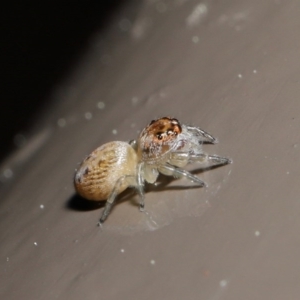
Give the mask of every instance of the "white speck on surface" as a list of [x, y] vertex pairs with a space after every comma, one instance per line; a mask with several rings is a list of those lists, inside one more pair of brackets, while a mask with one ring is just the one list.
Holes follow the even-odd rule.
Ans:
[[195, 44], [199, 42], [199, 37], [197, 36], [193, 36], [192, 39], [193, 43], [195, 43]]
[[3, 172], [3, 176], [7, 179], [9, 179], [13, 177], [13, 171], [9, 168], [5, 169]]
[[58, 118], [57, 125], [62, 128], [66, 126], [66, 120], [64, 118], [60, 118], [59, 120]]
[[257, 70], [255, 68], [253, 71], [254, 74], [257, 74]]
[[135, 39], [139, 39], [145, 37], [149, 29], [152, 25], [152, 20], [149, 18], [138, 18], [134, 23], [131, 29], [131, 36]]
[[92, 119], [92, 113], [90, 112], [86, 112], [84, 116], [85, 116], [85, 119], [90, 120]]
[[126, 251], [123, 249], [121, 249], [120, 252], [123, 253]]
[[122, 29], [120, 30], [125, 32], [128, 31], [131, 27], [131, 23], [128, 19], [124, 18], [126, 19], [122, 19], [119, 23], [119, 28]]
[[97, 103], [98, 110], [99, 109], [104, 109], [105, 107], [105, 103], [101, 101]]
[[151, 260], [150, 263], [151, 265], [155, 265], [156, 263], [156, 261], [155, 260]]
[[130, 125], [132, 129], [133, 128], [137, 126], [135, 125], [137, 124], [133, 123]]
[[260, 231], [255, 231], [255, 236], [258, 236], [256, 237], [260, 236], [261, 232], [260, 234]]
[[221, 286], [222, 288], [227, 286], [228, 285], [228, 281], [226, 280], [221, 280], [219, 284], [220, 284], [220, 288]]
[[288, 175], [291, 173], [288, 171], [285, 173]]
[[293, 147], [296, 148], [298, 147], [298, 144], [294, 144]]
[[6, 259], [7, 263], [9, 261], [9, 257], [7, 257]]
[[186, 22], [187, 26], [191, 28], [197, 26], [202, 20], [206, 15], [208, 11], [207, 5], [203, 3], [199, 3], [196, 7], [195, 6], [191, 14], [187, 17]]
[[117, 134], [117, 130], [115, 129], [113, 129], [112, 132], [115, 136]]
[[22, 147], [26, 144], [26, 139], [24, 135], [22, 134], [18, 134], [16, 135], [15, 135], [14, 139], [14, 143], [17, 147], [21, 148]]
[[242, 74], [238, 74], [238, 78], [242, 78], [243, 77]]
[[40, 209], [44, 209], [44, 205], [42, 203], [40, 206]]
[[133, 97], [131, 100], [132, 104], [135, 105], [138, 103], [138, 97]]
[[33, 245], [38, 246], [38, 243], [36, 242], [33, 243], [35, 244]]

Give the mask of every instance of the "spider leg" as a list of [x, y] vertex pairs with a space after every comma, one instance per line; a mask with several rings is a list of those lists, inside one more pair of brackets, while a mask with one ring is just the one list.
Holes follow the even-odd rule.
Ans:
[[144, 180], [142, 174], [143, 174], [142, 172], [143, 164], [139, 164], [138, 168], [137, 179], [137, 184], [136, 188], [138, 193], [140, 197], [139, 205], [140, 211], [143, 211], [145, 206], [144, 199], [145, 198], [144, 191]]
[[200, 138], [200, 142], [206, 142], [214, 144], [218, 142], [218, 140], [212, 136], [212, 135], [198, 127], [186, 126], [187, 130], [193, 133], [194, 135], [202, 137]]
[[175, 152], [170, 155], [170, 161], [172, 165], [180, 166], [184, 166], [188, 163], [198, 162], [203, 163], [207, 162], [211, 165], [224, 165], [232, 163], [232, 160], [227, 158], [215, 155], [209, 155], [205, 153], [189, 154], [191, 153], [183, 152]]
[[139, 203], [139, 207], [140, 211], [144, 211], [145, 203], [144, 204], [144, 199], [145, 199], [143, 186], [137, 186], [136, 188], [140, 198]]
[[203, 162], [208, 162], [212, 165], [224, 165], [232, 163], [232, 160], [227, 158], [215, 155], [209, 155], [205, 153], [200, 153], [202, 154], [195, 154], [189, 155], [189, 161], [192, 162], [196, 161]]
[[202, 187], [207, 185], [204, 182], [196, 176], [185, 170], [169, 164], [164, 164], [166, 165], [163, 165], [158, 168], [159, 172], [165, 175], [169, 176], [173, 176], [177, 178], [185, 177], [195, 183]]
[[103, 212], [99, 221], [98, 225], [101, 226], [108, 216], [115, 202], [117, 196], [121, 187], [122, 186], [126, 185], [128, 186], [133, 185], [133, 182], [136, 182], [136, 176], [130, 175], [127, 175], [120, 177], [115, 184], [114, 188], [113, 189], [106, 202]]

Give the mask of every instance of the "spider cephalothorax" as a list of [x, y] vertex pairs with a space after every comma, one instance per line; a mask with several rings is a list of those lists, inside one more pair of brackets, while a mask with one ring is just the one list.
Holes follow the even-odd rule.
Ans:
[[144, 129], [141, 133], [138, 139], [138, 153], [142, 160], [149, 163], [153, 162], [154, 163], [159, 160], [162, 160], [167, 153], [171, 151], [175, 148], [177, 148], [177, 137], [182, 131], [181, 125], [178, 120], [174, 118], [165, 117], [153, 121], [147, 126]]

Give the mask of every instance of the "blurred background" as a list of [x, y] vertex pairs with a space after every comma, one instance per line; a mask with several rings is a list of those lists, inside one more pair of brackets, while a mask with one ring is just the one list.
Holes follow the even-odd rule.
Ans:
[[76, 1], [71, 4], [68, 0], [55, 3], [51, 1], [38, 2], [34, 4], [22, 1], [8, 2], [1, 10], [1, 48], [0, 52], [1, 66], [0, 78], [1, 86], [0, 135], [1, 144], [0, 151], [0, 162], [17, 146], [21, 146], [23, 142], [23, 137], [33, 124], [40, 111], [46, 107], [51, 97], [51, 93], [57, 84], [67, 77], [78, 60], [84, 52], [90, 37], [97, 31], [98, 33], [107, 26], [112, 15], [119, 10], [127, 1], [109, 0], [93, 1]]

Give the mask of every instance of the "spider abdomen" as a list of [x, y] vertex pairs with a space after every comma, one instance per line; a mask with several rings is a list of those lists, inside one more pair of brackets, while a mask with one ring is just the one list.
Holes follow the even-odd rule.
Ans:
[[[76, 191], [83, 197], [89, 200], [99, 201], [106, 200], [111, 193], [117, 182], [122, 176], [136, 176], [136, 167], [138, 163], [138, 160], [136, 152], [127, 142], [115, 141], [104, 144], [95, 150], [84, 160], [75, 174], [74, 183]], [[128, 183], [125, 182], [118, 187], [117, 194], [121, 193], [123, 191], [128, 187]]]

